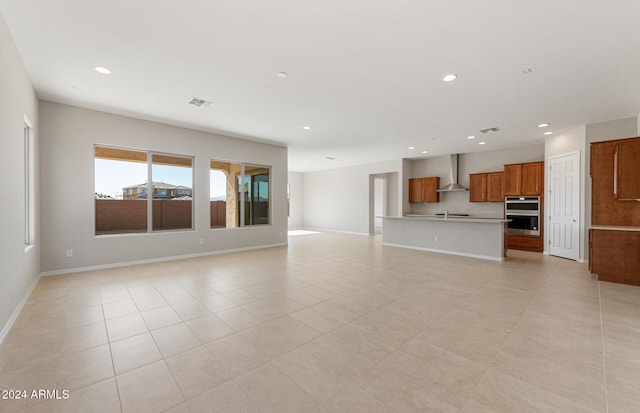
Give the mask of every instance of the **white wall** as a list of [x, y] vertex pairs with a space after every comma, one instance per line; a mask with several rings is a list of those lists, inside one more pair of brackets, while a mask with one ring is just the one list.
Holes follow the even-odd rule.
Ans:
[[[549, 166], [549, 159], [554, 156], [580, 151], [580, 205], [579, 232], [581, 241], [579, 255], [579, 261], [584, 261], [588, 260], [588, 230], [589, 222], [585, 219], [590, 209], [590, 202], [587, 202], [587, 192], [590, 194], [590, 190], [587, 191], [587, 159], [586, 126], [580, 126], [580, 127], [554, 135], [550, 136], [545, 139], [545, 161]], [[545, 231], [544, 236], [544, 251], [548, 253], [549, 237], [549, 231]], [[545, 197], [545, 219], [548, 223], [549, 197]], [[548, 167], [545, 171], [545, 190], [548, 191], [550, 187], [549, 182], [549, 174], [547, 173]]]
[[589, 144], [594, 142], [611, 140], [634, 137], [637, 137], [638, 133], [638, 117], [630, 117], [621, 119], [613, 120], [592, 124], [586, 125], [586, 139]]
[[[370, 210], [373, 210], [370, 196], [373, 185], [371, 175], [385, 174], [389, 173], [400, 181], [402, 174], [402, 160], [396, 160], [330, 170], [305, 173], [304, 178], [304, 227], [365, 234], [370, 234]], [[391, 203], [399, 204], [403, 198], [400, 192], [394, 199], [392, 193], [394, 183], [390, 181], [387, 192]], [[397, 184], [395, 188], [398, 193], [403, 186]]]
[[[2, 199], [0, 203], [0, 285], [0, 342], [2, 338], [4, 329], [12, 319], [20, 303], [40, 273], [40, 249], [41, 243], [39, 227], [38, 188], [40, 183], [38, 163], [39, 151], [39, 132], [37, 99], [21, 59], [0, 13], [0, 137], [2, 148], [0, 152], [0, 176], [2, 176]], [[35, 169], [35, 245], [25, 251], [24, 236], [25, 219], [24, 184], [24, 147], [23, 128], [25, 115], [33, 125], [32, 131], [35, 153], [34, 165]]]
[[288, 220], [288, 229], [302, 228], [304, 225], [304, 174], [296, 172], [288, 172], [288, 182], [290, 185], [290, 214]]
[[[286, 243], [287, 239], [286, 186], [287, 182], [287, 148], [246, 141], [117, 115], [43, 101], [40, 105], [42, 189], [42, 271], [48, 272], [128, 262]], [[94, 143], [195, 156], [194, 200], [195, 204], [195, 230], [188, 231], [117, 235], [95, 237], [94, 232]], [[272, 166], [272, 182], [271, 225], [265, 226], [215, 230], [209, 228], [209, 159], [220, 159]], [[73, 249], [73, 257], [65, 258], [66, 249]], [[204, 245], [200, 245], [200, 239], [204, 239]]]
[[[544, 143], [534, 145], [514, 148], [463, 154], [459, 154], [459, 164], [458, 183], [469, 188], [469, 174], [478, 173], [503, 171], [505, 164], [532, 162], [544, 160]], [[460, 213], [466, 213], [490, 217], [503, 217], [503, 203], [475, 202], [469, 202], [469, 192], [465, 191], [440, 193], [440, 203], [420, 203], [408, 204], [407, 213], [422, 214], [432, 214], [446, 211]], [[431, 177], [440, 176], [440, 187], [448, 184], [450, 179], [449, 174], [450, 156], [443, 156], [411, 161], [411, 167], [410, 178]]]

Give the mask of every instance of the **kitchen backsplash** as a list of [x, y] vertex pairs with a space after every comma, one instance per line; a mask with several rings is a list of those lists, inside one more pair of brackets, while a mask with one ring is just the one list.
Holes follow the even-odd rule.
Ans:
[[427, 215], [441, 213], [447, 211], [455, 213], [466, 213], [471, 215], [475, 215], [483, 217], [502, 218], [504, 215], [504, 203], [485, 203], [469, 202], [469, 191], [462, 191], [458, 192], [452, 192], [440, 193], [440, 202], [436, 203], [410, 203], [408, 214], [422, 214]]

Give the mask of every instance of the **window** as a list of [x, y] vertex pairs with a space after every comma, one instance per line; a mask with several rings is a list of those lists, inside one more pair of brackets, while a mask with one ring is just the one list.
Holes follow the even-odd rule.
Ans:
[[[191, 195], [193, 183], [193, 158], [184, 156], [160, 154], [151, 152], [102, 146], [95, 146], [95, 235], [132, 233], [193, 228], [193, 208]], [[177, 196], [177, 187], [189, 190], [182, 197]]]
[[193, 158], [160, 154], [152, 154], [152, 161], [153, 205], [153, 231], [163, 230], [192, 229], [192, 197], [179, 197], [177, 190], [178, 186], [192, 187], [193, 177], [192, 164], [193, 166]]
[[210, 228], [230, 228], [242, 226], [263, 225], [270, 223], [269, 213], [270, 199], [270, 167], [266, 166], [248, 165], [239, 163], [215, 160], [211, 160], [210, 175]]
[[242, 169], [242, 165], [238, 163], [222, 161], [210, 160], [210, 228], [231, 228], [239, 226], [239, 218], [237, 180], [241, 173]]
[[24, 242], [25, 246], [33, 245], [35, 236], [34, 223], [35, 214], [34, 205], [34, 153], [32, 132], [32, 128], [31, 124], [25, 116], [24, 121], [23, 137], [24, 153]]
[[243, 171], [244, 173], [244, 185], [243, 189], [244, 201], [244, 225], [264, 225], [269, 224], [269, 215], [270, 187], [269, 183], [270, 173], [270, 168], [262, 166], [244, 165]]

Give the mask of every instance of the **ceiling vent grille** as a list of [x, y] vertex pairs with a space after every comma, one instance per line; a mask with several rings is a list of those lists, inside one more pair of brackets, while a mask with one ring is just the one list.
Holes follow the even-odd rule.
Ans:
[[214, 102], [208, 101], [195, 97], [194, 97], [189, 101], [189, 105], [192, 105], [198, 107], [208, 107]]
[[493, 128], [489, 128], [480, 130], [481, 133], [485, 134], [491, 132], [498, 132], [500, 129], [497, 127], [491, 127]]

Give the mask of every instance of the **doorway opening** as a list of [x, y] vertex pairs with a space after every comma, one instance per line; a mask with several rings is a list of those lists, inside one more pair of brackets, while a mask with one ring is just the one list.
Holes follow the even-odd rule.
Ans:
[[369, 174], [369, 235], [375, 235], [382, 234], [384, 230], [383, 225], [383, 216], [397, 216], [401, 208], [401, 199], [398, 195], [399, 189], [399, 174], [396, 172], [388, 172], [390, 173]]
[[386, 215], [386, 207], [385, 203], [386, 195], [386, 179], [384, 178], [374, 177], [374, 234], [382, 234], [383, 230], [383, 221], [382, 216]]

